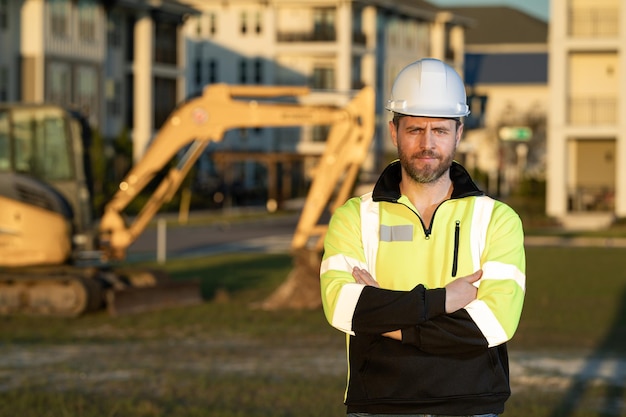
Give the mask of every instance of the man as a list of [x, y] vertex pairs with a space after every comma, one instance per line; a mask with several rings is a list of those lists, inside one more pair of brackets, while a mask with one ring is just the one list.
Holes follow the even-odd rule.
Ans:
[[453, 160], [463, 132], [462, 117], [469, 114], [463, 82], [453, 68], [438, 60], [424, 58], [409, 65], [397, 75], [387, 107], [394, 114], [389, 126], [392, 142], [397, 148], [399, 159], [385, 168], [371, 193], [351, 199], [336, 210], [331, 219], [324, 244], [324, 254], [320, 275], [324, 311], [330, 324], [347, 334], [349, 375], [345, 398], [348, 415], [493, 416], [503, 412], [505, 402], [510, 394], [506, 343], [514, 334], [521, 314], [525, 288], [525, 258], [522, 226], [518, 215], [508, 206], [486, 196], [474, 183], [465, 169]]

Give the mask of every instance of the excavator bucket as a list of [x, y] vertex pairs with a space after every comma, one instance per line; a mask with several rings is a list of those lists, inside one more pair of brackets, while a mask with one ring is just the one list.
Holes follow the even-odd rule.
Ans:
[[183, 307], [201, 304], [203, 300], [201, 293], [200, 282], [196, 280], [174, 281], [162, 271], [138, 270], [119, 270], [107, 273], [105, 279], [111, 285], [105, 292], [105, 302], [108, 313], [113, 316], [118, 316], [145, 312], [177, 307]]
[[106, 292], [106, 304], [108, 313], [113, 316], [125, 315], [157, 310], [166, 308], [190, 306], [199, 304], [203, 302], [199, 289], [199, 284], [195, 282], [186, 281], [184, 282], [176, 282], [164, 283], [154, 287], [130, 288], [119, 290], [115, 289], [111, 289]]

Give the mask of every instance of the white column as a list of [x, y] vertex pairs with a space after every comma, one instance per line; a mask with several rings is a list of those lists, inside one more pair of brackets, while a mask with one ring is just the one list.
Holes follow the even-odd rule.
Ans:
[[338, 3], [337, 10], [337, 20], [335, 23], [337, 38], [337, 60], [335, 69], [336, 83], [336, 89], [340, 91], [347, 91], [351, 89], [352, 67], [352, 53], [351, 49], [352, 41], [352, 30], [351, 3], [346, 1]]
[[154, 23], [151, 17], [148, 13], [143, 13], [138, 19], [134, 27], [134, 60], [133, 64], [134, 84], [133, 98], [134, 102], [133, 116], [134, 120], [133, 137], [133, 160], [136, 162], [142, 157], [149, 143], [152, 136], [154, 125], [153, 84], [153, 78], [152, 69], [153, 65], [154, 35]]
[[566, 111], [568, 103], [567, 81], [569, 69], [567, 57], [568, 53], [566, 41], [567, 17], [565, 0], [552, 0], [551, 5], [550, 37], [548, 82], [549, 88], [549, 101], [547, 141], [546, 202], [546, 215], [559, 218], [564, 216], [567, 211], [567, 134], [567, 128]]
[[[363, 32], [366, 37], [366, 52], [362, 58], [361, 67], [362, 79], [365, 85], [371, 86], [372, 88], [376, 88], [376, 69], [378, 64], [376, 60], [377, 40], [377, 12], [375, 6], [366, 6], [362, 12], [362, 24]], [[362, 165], [362, 170], [366, 172], [373, 172], [377, 171], [377, 159], [378, 149], [383, 147], [383, 143], [376, 143], [385, 139], [376, 134], [369, 151], [365, 160]], [[376, 99], [380, 101], [380, 97], [376, 96]], [[374, 114], [370, 117], [377, 117]]]
[[439, 12], [431, 25], [430, 36], [431, 34], [430, 53], [430, 57], [442, 60], [445, 60], [445, 54], [446, 24], [450, 19], [450, 14], [447, 12]]
[[[623, 74], [626, 69], [626, 30], [620, 30], [620, 38], [618, 43], [619, 65], [619, 92], [615, 95], [618, 99], [618, 115], [617, 119], [619, 124], [617, 131], [616, 144], [616, 179], [615, 202], [615, 215], [622, 218], [626, 217], [626, 76]], [[626, 25], [626, 5], [622, 1], [619, 6], [619, 23], [621, 29]]]
[[377, 40], [376, 19], [377, 19], [376, 8], [372, 6], [366, 6], [362, 12], [362, 24], [363, 32], [366, 38], [366, 52], [362, 58], [362, 67], [361, 65], [362, 78], [365, 84], [374, 87], [376, 86], [376, 70], [377, 64], [375, 55], [377, 46], [376, 44]]
[[[28, 64], [22, 71], [21, 90], [22, 99], [35, 102], [43, 102], [45, 99], [45, 55], [46, 29], [44, 9], [46, 6], [45, 2], [39, 2], [35, 0], [27, 0], [23, 3], [19, 24], [15, 25], [20, 32], [19, 38], [20, 44], [15, 55], [21, 54]], [[3, 54], [7, 53], [3, 45]], [[4, 59], [7, 60], [9, 55], [6, 55]], [[11, 8], [10, 3], [7, 7]], [[12, 34], [10, 31], [6, 34]]]

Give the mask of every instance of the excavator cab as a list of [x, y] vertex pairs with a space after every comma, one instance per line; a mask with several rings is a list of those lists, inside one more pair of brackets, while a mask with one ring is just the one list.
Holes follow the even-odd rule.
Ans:
[[88, 126], [79, 114], [70, 112], [56, 106], [18, 104], [20, 105], [3, 104], [0, 108], [0, 202], [0, 239], [2, 250], [0, 266], [23, 266], [39, 264], [55, 264], [67, 262], [79, 252], [94, 250], [93, 216], [91, 198], [88, 153], [86, 149], [91, 138]]
[[122, 269], [101, 261], [92, 205], [92, 181], [88, 151], [91, 139], [91, 131], [87, 122], [80, 114], [57, 106], [21, 104], [0, 105], [0, 314], [27, 314], [61, 316], [76, 316], [86, 312], [100, 309], [104, 306], [114, 315], [148, 310], [170, 306], [195, 304], [202, 301], [198, 284], [194, 282], [184, 283], [170, 282], [162, 273], [144, 270]]

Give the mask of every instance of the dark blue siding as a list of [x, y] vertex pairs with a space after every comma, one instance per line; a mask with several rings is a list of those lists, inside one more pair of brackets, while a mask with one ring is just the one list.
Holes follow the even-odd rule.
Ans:
[[510, 83], [514, 84], [535, 83], [547, 83], [548, 59], [547, 53], [507, 53], [503, 54], [465, 54], [465, 81], [467, 85], [482, 84], [498, 84]]

